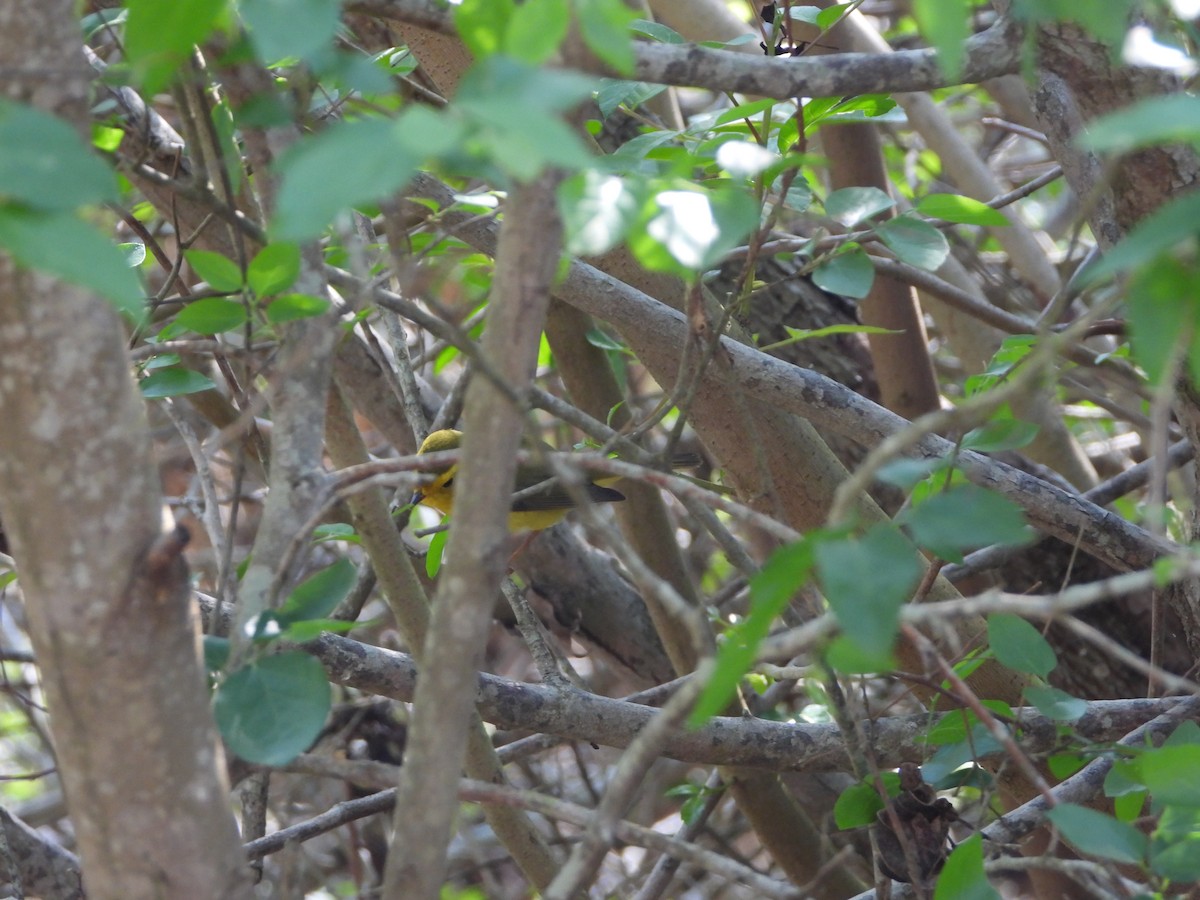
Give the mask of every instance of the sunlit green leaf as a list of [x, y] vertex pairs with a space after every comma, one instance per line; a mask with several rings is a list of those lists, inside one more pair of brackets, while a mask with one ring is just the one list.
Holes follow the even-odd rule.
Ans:
[[1200, 745], [1185, 744], [1176, 746], [1165, 746], [1146, 751], [1137, 758], [1137, 767], [1142, 783], [1147, 787], [1156, 803], [1183, 806], [1200, 807]]
[[1000, 894], [989, 884], [983, 865], [982, 837], [976, 832], [956, 847], [947, 859], [938, 878], [933, 900], [1000, 900]]
[[247, 268], [247, 282], [257, 296], [262, 297], [278, 293], [290, 287], [299, 275], [300, 267], [300, 250], [295, 244], [285, 243], [271, 243], [258, 252]]
[[913, 0], [912, 11], [924, 36], [937, 49], [940, 68], [952, 79], [957, 78], [965, 58], [965, 42], [971, 32], [970, 12], [973, 5], [969, 0]]
[[206, 298], [188, 303], [176, 317], [176, 324], [202, 335], [212, 335], [240, 328], [247, 321], [248, 315], [245, 307], [242, 303], [221, 298]]
[[241, 290], [243, 279], [242, 273], [236, 263], [219, 253], [201, 250], [189, 249], [184, 254], [189, 264], [196, 273], [201, 278], [215, 291], [233, 293]]
[[622, 241], [639, 214], [641, 201], [625, 180], [617, 176], [603, 174], [593, 169], [586, 169], [562, 182], [558, 190], [559, 210], [563, 218], [566, 246], [569, 252], [583, 256], [595, 256], [605, 253]]
[[850, 187], [835, 191], [827, 197], [824, 204], [827, 214], [846, 227], [853, 227], [893, 207], [896, 203], [886, 193], [874, 187]]
[[512, 0], [464, 0], [454, 7], [455, 26], [462, 41], [477, 59], [481, 59], [499, 51], [505, 35], [509, 21], [515, 13], [516, 5]]
[[[834, 817], [838, 828], [844, 830], [874, 824], [876, 820], [876, 814], [884, 808], [884, 803], [873, 783], [858, 782], [845, 789], [839, 796], [834, 806]], [[880, 775], [890, 792], [899, 789], [899, 775], [893, 772], [885, 772]]]
[[547, 61], [557, 50], [567, 33], [570, 20], [570, 9], [567, 0], [526, 0], [517, 5], [508, 19], [503, 44], [503, 50], [515, 58], [535, 65]]
[[932, 194], [921, 198], [915, 207], [916, 211], [927, 216], [961, 224], [1000, 227], [1011, 225], [1010, 221], [1000, 211], [972, 198], [953, 194]]

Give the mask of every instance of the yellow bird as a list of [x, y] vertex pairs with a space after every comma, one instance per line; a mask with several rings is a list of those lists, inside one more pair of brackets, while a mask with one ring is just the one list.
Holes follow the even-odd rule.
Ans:
[[[514, 490], [518, 494], [545, 482], [544, 488], [513, 500], [508, 522], [509, 531], [539, 531], [558, 523], [577, 505], [575, 499], [546, 468], [531, 462], [518, 465]], [[452, 512], [454, 504], [454, 481], [459, 465], [451, 464], [446, 470], [435, 474], [434, 480], [416, 491], [410, 500], [411, 504], [421, 503], [447, 515]], [[417, 455], [459, 449], [463, 433], [456, 430], [445, 429], [433, 432], [423, 441]], [[581, 488], [592, 502], [601, 503], [624, 501], [625, 497], [620, 491], [602, 485], [619, 479], [601, 476], [585, 483]]]

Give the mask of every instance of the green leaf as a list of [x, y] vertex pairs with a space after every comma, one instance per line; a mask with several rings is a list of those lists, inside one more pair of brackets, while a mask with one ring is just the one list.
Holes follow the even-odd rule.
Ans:
[[309, 748], [324, 726], [331, 704], [331, 692], [323, 667], [316, 659], [302, 652], [294, 651], [266, 657], [231, 674], [217, 689], [214, 707], [215, 718], [223, 738], [231, 751], [248, 762], [271, 766], [284, 765]]
[[833, 4], [821, 10], [817, 15], [815, 24], [821, 29], [824, 30], [831, 28], [849, 11], [851, 4], [846, 3], [840, 4]]
[[339, 6], [324, 0], [239, 0], [238, 8], [244, 21], [249, 27], [249, 34], [261, 60], [269, 65], [286, 58], [295, 58], [307, 61], [319, 69], [333, 59], [333, 42], [339, 23]]
[[248, 319], [247, 311], [242, 303], [222, 298], [207, 298], [191, 302], [180, 311], [175, 320], [179, 326], [203, 335], [211, 335], [239, 329]]
[[811, 274], [812, 280], [818, 287], [835, 294], [855, 299], [861, 299], [867, 296], [873, 284], [875, 273], [874, 267], [867, 254], [859, 245], [853, 244], [847, 251], [834, 255], [818, 265]]
[[1095, 283], [1107, 277], [1153, 261], [1161, 254], [1172, 249], [1185, 240], [1194, 239], [1200, 227], [1200, 192], [1184, 194], [1166, 203], [1136, 225], [1130, 233], [1097, 263], [1086, 268], [1080, 276], [1080, 287]]
[[[839, 795], [834, 807], [835, 822], [838, 828], [844, 830], [874, 824], [876, 820], [876, 813], [884, 808], [884, 803], [874, 785], [861, 782], [849, 786]], [[899, 775], [893, 772], [885, 772], [881, 774], [890, 795], [899, 788]]]
[[0, 203], [23, 204], [33, 210], [52, 212], [69, 212], [81, 206], [117, 199], [117, 186], [113, 173], [66, 122], [32, 107], [0, 100], [0, 146], [5, 150], [0, 155]]
[[1067, 778], [1079, 771], [1089, 762], [1088, 758], [1076, 753], [1062, 753], [1049, 756], [1046, 761], [1047, 767], [1056, 780], [1062, 780]]
[[834, 671], [849, 675], [865, 675], [889, 672], [897, 669], [897, 661], [890, 649], [886, 651], [867, 651], [847, 635], [838, 635], [829, 643], [825, 658], [826, 664]]
[[1074, 22], [1111, 47], [1121, 47], [1136, 0], [1013, 0], [1011, 11], [1018, 20], [1034, 23], [1064, 21]]
[[940, 67], [950, 79], [956, 79], [961, 71], [965, 57], [965, 43], [971, 31], [969, 0], [914, 0], [912, 8], [913, 14], [924, 36], [937, 50]]
[[629, 348], [624, 344], [613, 338], [603, 331], [597, 328], [591, 328], [586, 331], [585, 336], [587, 343], [598, 348], [606, 351], [624, 353], [630, 353]]
[[516, 6], [513, 0], [465, 0], [453, 9], [455, 26], [463, 42], [477, 59], [482, 59], [499, 51], [509, 21], [515, 13]]
[[928, 271], [937, 271], [949, 255], [949, 245], [943, 233], [928, 223], [909, 216], [900, 216], [883, 223], [875, 228], [878, 236], [896, 255], [903, 262]]
[[1175, 746], [1165, 746], [1144, 752], [1137, 759], [1137, 768], [1142, 782], [1150, 792], [1156, 804], [1200, 807], [1200, 745], [1184, 744]]
[[204, 391], [215, 387], [215, 382], [198, 372], [178, 367], [170, 367], [157, 370], [139, 382], [139, 387], [144, 398], [149, 399], [178, 396]]
[[1033, 423], [1011, 418], [1000, 418], [989, 422], [968, 432], [961, 441], [962, 448], [982, 453], [994, 453], [1018, 449], [1027, 446], [1036, 436], [1040, 427]]
[[229, 658], [231, 645], [228, 638], [205, 634], [203, 638], [203, 654], [206, 671], [210, 673], [218, 672], [224, 668]]
[[357, 581], [357, 571], [350, 561], [342, 559], [308, 578], [295, 588], [278, 610], [280, 622], [287, 624], [302, 620], [323, 618], [332, 613], [351, 591]]
[[147, 259], [147, 253], [145, 245], [140, 242], [123, 242], [116, 245], [119, 251], [123, 254], [127, 266], [131, 268], [137, 268]]
[[632, 73], [635, 61], [630, 30], [630, 25], [638, 15], [621, 0], [576, 0], [575, 9], [579, 23], [579, 31], [585, 43], [593, 53], [619, 73], [625, 75]]
[[1071, 804], [1061, 804], [1047, 812], [1047, 818], [1057, 827], [1064, 837], [1083, 853], [1123, 863], [1138, 864], [1143, 862], [1147, 846], [1147, 838], [1133, 826], [1092, 809]]
[[338, 212], [389, 195], [405, 185], [420, 162], [458, 147], [464, 136], [464, 125], [455, 118], [415, 105], [393, 120], [369, 119], [337, 123], [314, 137], [299, 142], [279, 160], [281, 181], [272, 231], [276, 238], [300, 242], [317, 236]]
[[518, 181], [530, 180], [548, 165], [574, 169], [590, 164], [594, 159], [577, 133], [558, 116], [591, 95], [596, 86], [595, 79], [573, 72], [533, 67], [505, 56], [492, 56], [477, 62], [462, 79], [452, 108], [473, 128], [471, 147]]
[[247, 269], [247, 283], [259, 298], [276, 294], [292, 286], [300, 273], [300, 252], [297, 245], [289, 243], [272, 243], [263, 248], [250, 263]]
[[788, 335], [787, 339], [764, 345], [759, 348], [762, 352], [769, 352], [802, 341], [842, 334], [895, 334], [900, 332], [875, 326], [853, 325], [835, 325], [817, 329], [800, 329], [784, 325], [784, 328]]
[[435, 533], [432, 537], [426, 552], [425, 561], [426, 574], [431, 579], [436, 578], [442, 564], [448, 538], [448, 530], [444, 530]]
[[1003, 749], [999, 742], [982, 723], [977, 723], [971, 728], [969, 738], [959, 742], [943, 746], [928, 760], [922, 766], [922, 771], [927, 781], [938, 788], [956, 781], [955, 772], [965, 764]]
[[597, 256], [610, 250], [622, 241], [640, 212], [641, 198], [631, 189], [624, 179], [588, 168], [564, 180], [558, 190], [558, 206], [564, 225], [566, 247], [569, 253], [582, 256]]
[[1001, 227], [1011, 225], [1010, 221], [999, 211], [982, 202], [966, 196], [942, 193], [928, 195], [921, 199], [915, 206], [916, 211], [926, 216], [956, 223], [983, 226]]
[[326, 632], [337, 633], [346, 633], [359, 626], [357, 622], [334, 619], [321, 618], [323, 619], [308, 619], [289, 624], [280, 635], [280, 640], [300, 644], [316, 639]]
[[1200, 829], [1151, 854], [1151, 870], [1157, 875], [1182, 885], [1200, 880]]
[[273, 324], [279, 324], [300, 319], [319, 316], [330, 310], [331, 302], [326, 299], [303, 294], [284, 294], [274, 298], [266, 307], [266, 319]]
[[1200, 278], [1189, 266], [1177, 259], [1167, 257], [1159, 260], [1157, 265], [1142, 268], [1132, 277], [1126, 293], [1133, 355], [1145, 371], [1152, 385], [1159, 385], [1164, 378], [1175, 376], [1167, 368], [1167, 361], [1175, 356], [1176, 343], [1195, 330], [1197, 307], [1194, 290]]
[[1039, 676], [1044, 679], [1058, 665], [1055, 653], [1041, 633], [1028, 622], [1015, 615], [1003, 613], [997, 613], [988, 617], [988, 641], [998, 660], [1010, 669]]
[[1104, 779], [1104, 796], [1111, 798], [1117, 798], [1131, 794], [1145, 794], [1145, 786], [1141, 781], [1137, 761], [1117, 758]]
[[680, 34], [669, 27], [656, 22], [636, 18], [631, 25], [632, 31], [656, 41], [671, 44], [682, 44], [686, 42]]
[[1200, 144], [1200, 98], [1190, 94], [1179, 93], [1142, 99], [1133, 105], [1090, 121], [1086, 130], [1079, 138], [1079, 143], [1086, 148], [1100, 152], [1108, 151], [1123, 153], [1143, 147], [1165, 143], [1184, 142], [1194, 145]]
[[1030, 685], [1025, 690], [1025, 696], [1042, 714], [1055, 721], [1074, 722], [1081, 718], [1087, 711], [1088, 705], [1087, 701], [1076, 698], [1056, 688], [1034, 685]]
[[333, 524], [320, 525], [313, 529], [313, 542], [318, 543], [330, 541], [344, 541], [358, 543], [359, 541], [357, 533], [352, 525], [345, 523], [331, 523]]
[[824, 593], [848, 640], [869, 656], [880, 656], [890, 650], [898, 629], [898, 612], [915, 587], [922, 571], [915, 548], [892, 523], [883, 523], [872, 527], [861, 539], [826, 539], [816, 546], [817, 570]]
[[0, 204], [0, 245], [21, 267], [44, 271], [95, 292], [109, 301], [129, 320], [136, 323], [141, 321], [145, 312], [144, 294], [136, 273], [127, 266], [119, 250], [94, 228], [69, 212], [39, 213]]
[[567, 0], [524, 0], [513, 12], [507, 22], [503, 44], [504, 51], [515, 58], [534, 65], [546, 62], [556, 53], [567, 33], [570, 20], [570, 11]]
[[781, 102], [773, 98], [763, 98], [752, 102], [737, 105], [721, 113], [714, 122], [714, 128], [733, 122], [752, 118]]
[[241, 290], [243, 283], [243, 277], [240, 269], [236, 263], [219, 253], [200, 250], [190, 249], [185, 252], [185, 257], [192, 269], [215, 291], [233, 293]]
[[1163, 746], [1177, 746], [1200, 745], [1200, 723], [1190, 720], [1181, 723], [1168, 737]]
[[718, 147], [715, 160], [720, 167], [734, 177], [753, 177], [780, 161], [778, 154], [752, 141], [727, 140]]
[[125, 57], [137, 75], [144, 93], [148, 95], [156, 94], [181, 70], [194, 45], [203, 43], [212, 32], [225, 12], [226, 3], [222, 0], [127, 0], [125, 7], [128, 12], [124, 33]]
[[639, 260], [651, 270], [691, 272], [702, 271], [712, 266], [729, 250], [736, 246], [758, 222], [758, 204], [744, 192], [728, 187], [701, 191], [693, 190], [670, 190], [659, 193], [654, 199], [655, 214], [647, 223], [643, 233], [631, 235], [630, 245]]
[[977, 832], [958, 845], [947, 859], [938, 878], [933, 900], [1000, 900], [1000, 895], [989, 883], [983, 865], [982, 838]]
[[754, 662], [758, 646], [767, 635], [773, 623], [799, 588], [808, 578], [813, 565], [811, 540], [806, 540], [777, 549], [750, 583], [750, 611], [746, 618], [727, 631], [717, 653], [716, 666], [688, 720], [689, 727], [696, 728], [725, 709], [735, 695], [738, 683]]
[[1002, 495], [971, 485], [962, 485], [939, 493], [911, 507], [897, 518], [897, 522], [906, 526], [918, 545], [937, 554], [940, 558], [956, 562], [961, 561], [963, 550], [991, 544], [1019, 545], [1031, 539], [1021, 509]]
[[666, 90], [666, 85], [657, 85], [644, 82], [605, 79], [596, 95], [596, 101], [602, 117], [606, 119], [619, 107], [623, 105], [632, 110]]
[[826, 212], [837, 221], [847, 227], [854, 227], [874, 216], [894, 207], [895, 203], [886, 193], [875, 187], [851, 187], [838, 190], [829, 195], [825, 201]]

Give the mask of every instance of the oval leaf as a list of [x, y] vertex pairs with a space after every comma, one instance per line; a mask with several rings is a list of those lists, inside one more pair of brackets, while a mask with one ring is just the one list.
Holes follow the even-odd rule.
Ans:
[[260, 297], [278, 293], [290, 287], [299, 275], [300, 267], [300, 251], [296, 245], [289, 243], [272, 243], [262, 249], [249, 264], [247, 272], [247, 280], [252, 290]]
[[233, 673], [218, 688], [215, 699], [214, 714], [223, 738], [231, 751], [248, 762], [271, 766], [286, 764], [310, 747], [324, 726], [331, 704], [331, 693], [324, 669], [317, 660], [305, 653], [294, 651], [267, 657]]
[[1041, 633], [1028, 622], [1013, 614], [997, 613], [988, 618], [988, 635], [989, 643], [1000, 662], [1011, 669], [1045, 678], [1058, 664], [1053, 650]]
[[243, 282], [242, 274], [237, 264], [218, 253], [199, 250], [186, 250], [185, 257], [194, 271], [215, 291], [228, 292], [240, 292]]
[[148, 399], [178, 396], [204, 391], [215, 387], [215, 382], [198, 372], [180, 367], [170, 367], [157, 370], [138, 383], [143, 396]]
[[941, 231], [927, 223], [908, 216], [901, 216], [879, 225], [876, 231], [880, 238], [897, 256], [901, 261], [928, 271], [936, 271], [943, 263], [949, 254], [949, 244]]
[[244, 305], [238, 302], [221, 298], [207, 298], [189, 303], [176, 317], [177, 324], [199, 334], [212, 335], [236, 329], [242, 326], [248, 318]]
[[1077, 849], [1090, 855], [1123, 863], [1140, 864], [1144, 859], [1147, 843], [1146, 836], [1132, 826], [1095, 810], [1071, 804], [1062, 804], [1047, 812], [1047, 817]]
[[999, 227], [1010, 225], [1010, 221], [999, 211], [978, 200], [966, 196], [942, 193], [929, 195], [920, 200], [915, 209], [924, 215], [955, 223]]

